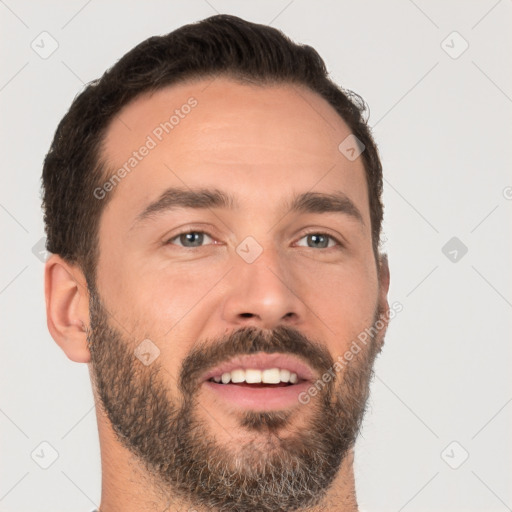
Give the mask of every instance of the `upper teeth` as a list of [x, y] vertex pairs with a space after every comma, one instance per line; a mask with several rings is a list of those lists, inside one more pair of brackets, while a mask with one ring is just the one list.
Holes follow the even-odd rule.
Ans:
[[229, 384], [230, 382], [235, 383], [240, 383], [244, 382], [249, 383], [259, 383], [276, 384], [282, 382], [295, 384], [298, 379], [297, 374], [285, 369], [273, 368], [261, 370], [255, 369], [237, 369], [224, 373], [220, 376], [213, 377], [213, 380], [217, 383]]

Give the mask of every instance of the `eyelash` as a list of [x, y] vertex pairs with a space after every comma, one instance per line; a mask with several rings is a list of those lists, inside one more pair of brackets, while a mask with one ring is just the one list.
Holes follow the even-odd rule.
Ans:
[[[327, 233], [313, 230], [302, 234], [298, 241], [310, 235], [319, 235], [324, 236], [331, 239], [335, 241], [337, 245], [333, 247], [322, 248], [323, 250], [341, 248], [345, 245], [336, 237]], [[205, 231], [197, 230], [190, 230], [190, 229], [175, 235], [171, 238], [166, 241], [164, 245], [175, 245], [171, 243], [181, 236], [192, 233], [203, 234], [208, 236], [213, 239], [215, 239], [211, 234]], [[196, 249], [205, 246], [193, 247], [183, 247], [178, 245], [176, 246], [185, 249]], [[307, 247], [311, 249], [311, 247]]]

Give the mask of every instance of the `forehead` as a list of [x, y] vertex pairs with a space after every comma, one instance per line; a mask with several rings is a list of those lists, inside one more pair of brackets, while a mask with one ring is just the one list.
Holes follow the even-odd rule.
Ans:
[[121, 175], [107, 193], [114, 194], [107, 208], [133, 220], [134, 216], [165, 189], [178, 186], [183, 188], [206, 187], [220, 189], [240, 198], [240, 204], [250, 207], [252, 201], [264, 201], [269, 208], [285, 195], [312, 190], [322, 192], [344, 190], [366, 215], [368, 208], [366, 182], [362, 158], [350, 162], [337, 147], [351, 132], [347, 125], [330, 105], [317, 94], [304, 87], [290, 84], [258, 85], [219, 77], [171, 86], [140, 97], [123, 108], [112, 122], [106, 133], [103, 157], [114, 174]]

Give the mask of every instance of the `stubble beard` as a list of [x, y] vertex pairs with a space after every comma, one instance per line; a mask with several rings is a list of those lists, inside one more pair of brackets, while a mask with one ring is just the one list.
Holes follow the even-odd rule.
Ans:
[[[374, 360], [379, 350], [373, 338], [353, 360], [306, 405], [298, 404], [298, 414], [303, 417], [301, 429], [297, 428], [291, 411], [262, 412], [250, 411], [240, 414], [239, 422], [245, 438], [253, 434], [252, 439], [242, 444], [238, 441], [222, 444], [216, 438], [206, 420], [204, 410], [198, 402], [200, 387], [195, 378], [209, 361], [236, 354], [261, 352], [292, 352], [301, 355], [322, 375], [334, 366], [334, 361], [325, 348], [308, 340], [299, 332], [287, 327], [280, 327], [269, 333], [253, 328], [241, 329], [220, 340], [201, 344], [184, 360], [175, 396], [178, 392], [181, 400], [172, 399], [158, 360], [146, 368], [133, 354], [134, 343], [130, 342], [108, 322], [108, 315], [97, 294], [92, 292], [90, 311], [91, 327], [88, 333], [95, 391], [120, 443], [133, 454], [147, 473], [148, 479], [161, 496], [161, 501], [172, 505], [173, 500], [188, 503], [195, 509], [223, 512], [286, 512], [307, 510], [321, 502], [337, 474], [344, 459], [355, 443], [366, 407]], [[376, 310], [374, 322], [379, 318]]]

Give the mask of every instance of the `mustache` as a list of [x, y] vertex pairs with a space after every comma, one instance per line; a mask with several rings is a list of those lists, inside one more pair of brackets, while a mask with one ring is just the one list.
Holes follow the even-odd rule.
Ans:
[[199, 379], [207, 370], [226, 360], [237, 356], [253, 354], [261, 352], [268, 353], [289, 353], [302, 359], [321, 375], [334, 365], [334, 360], [326, 348], [318, 342], [309, 338], [296, 329], [286, 326], [279, 326], [272, 330], [262, 330], [253, 326], [239, 329], [217, 339], [208, 339], [195, 346], [183, 361], [179, 377], [179, 387], [185, 396], [191, 396], [200, 386]]

